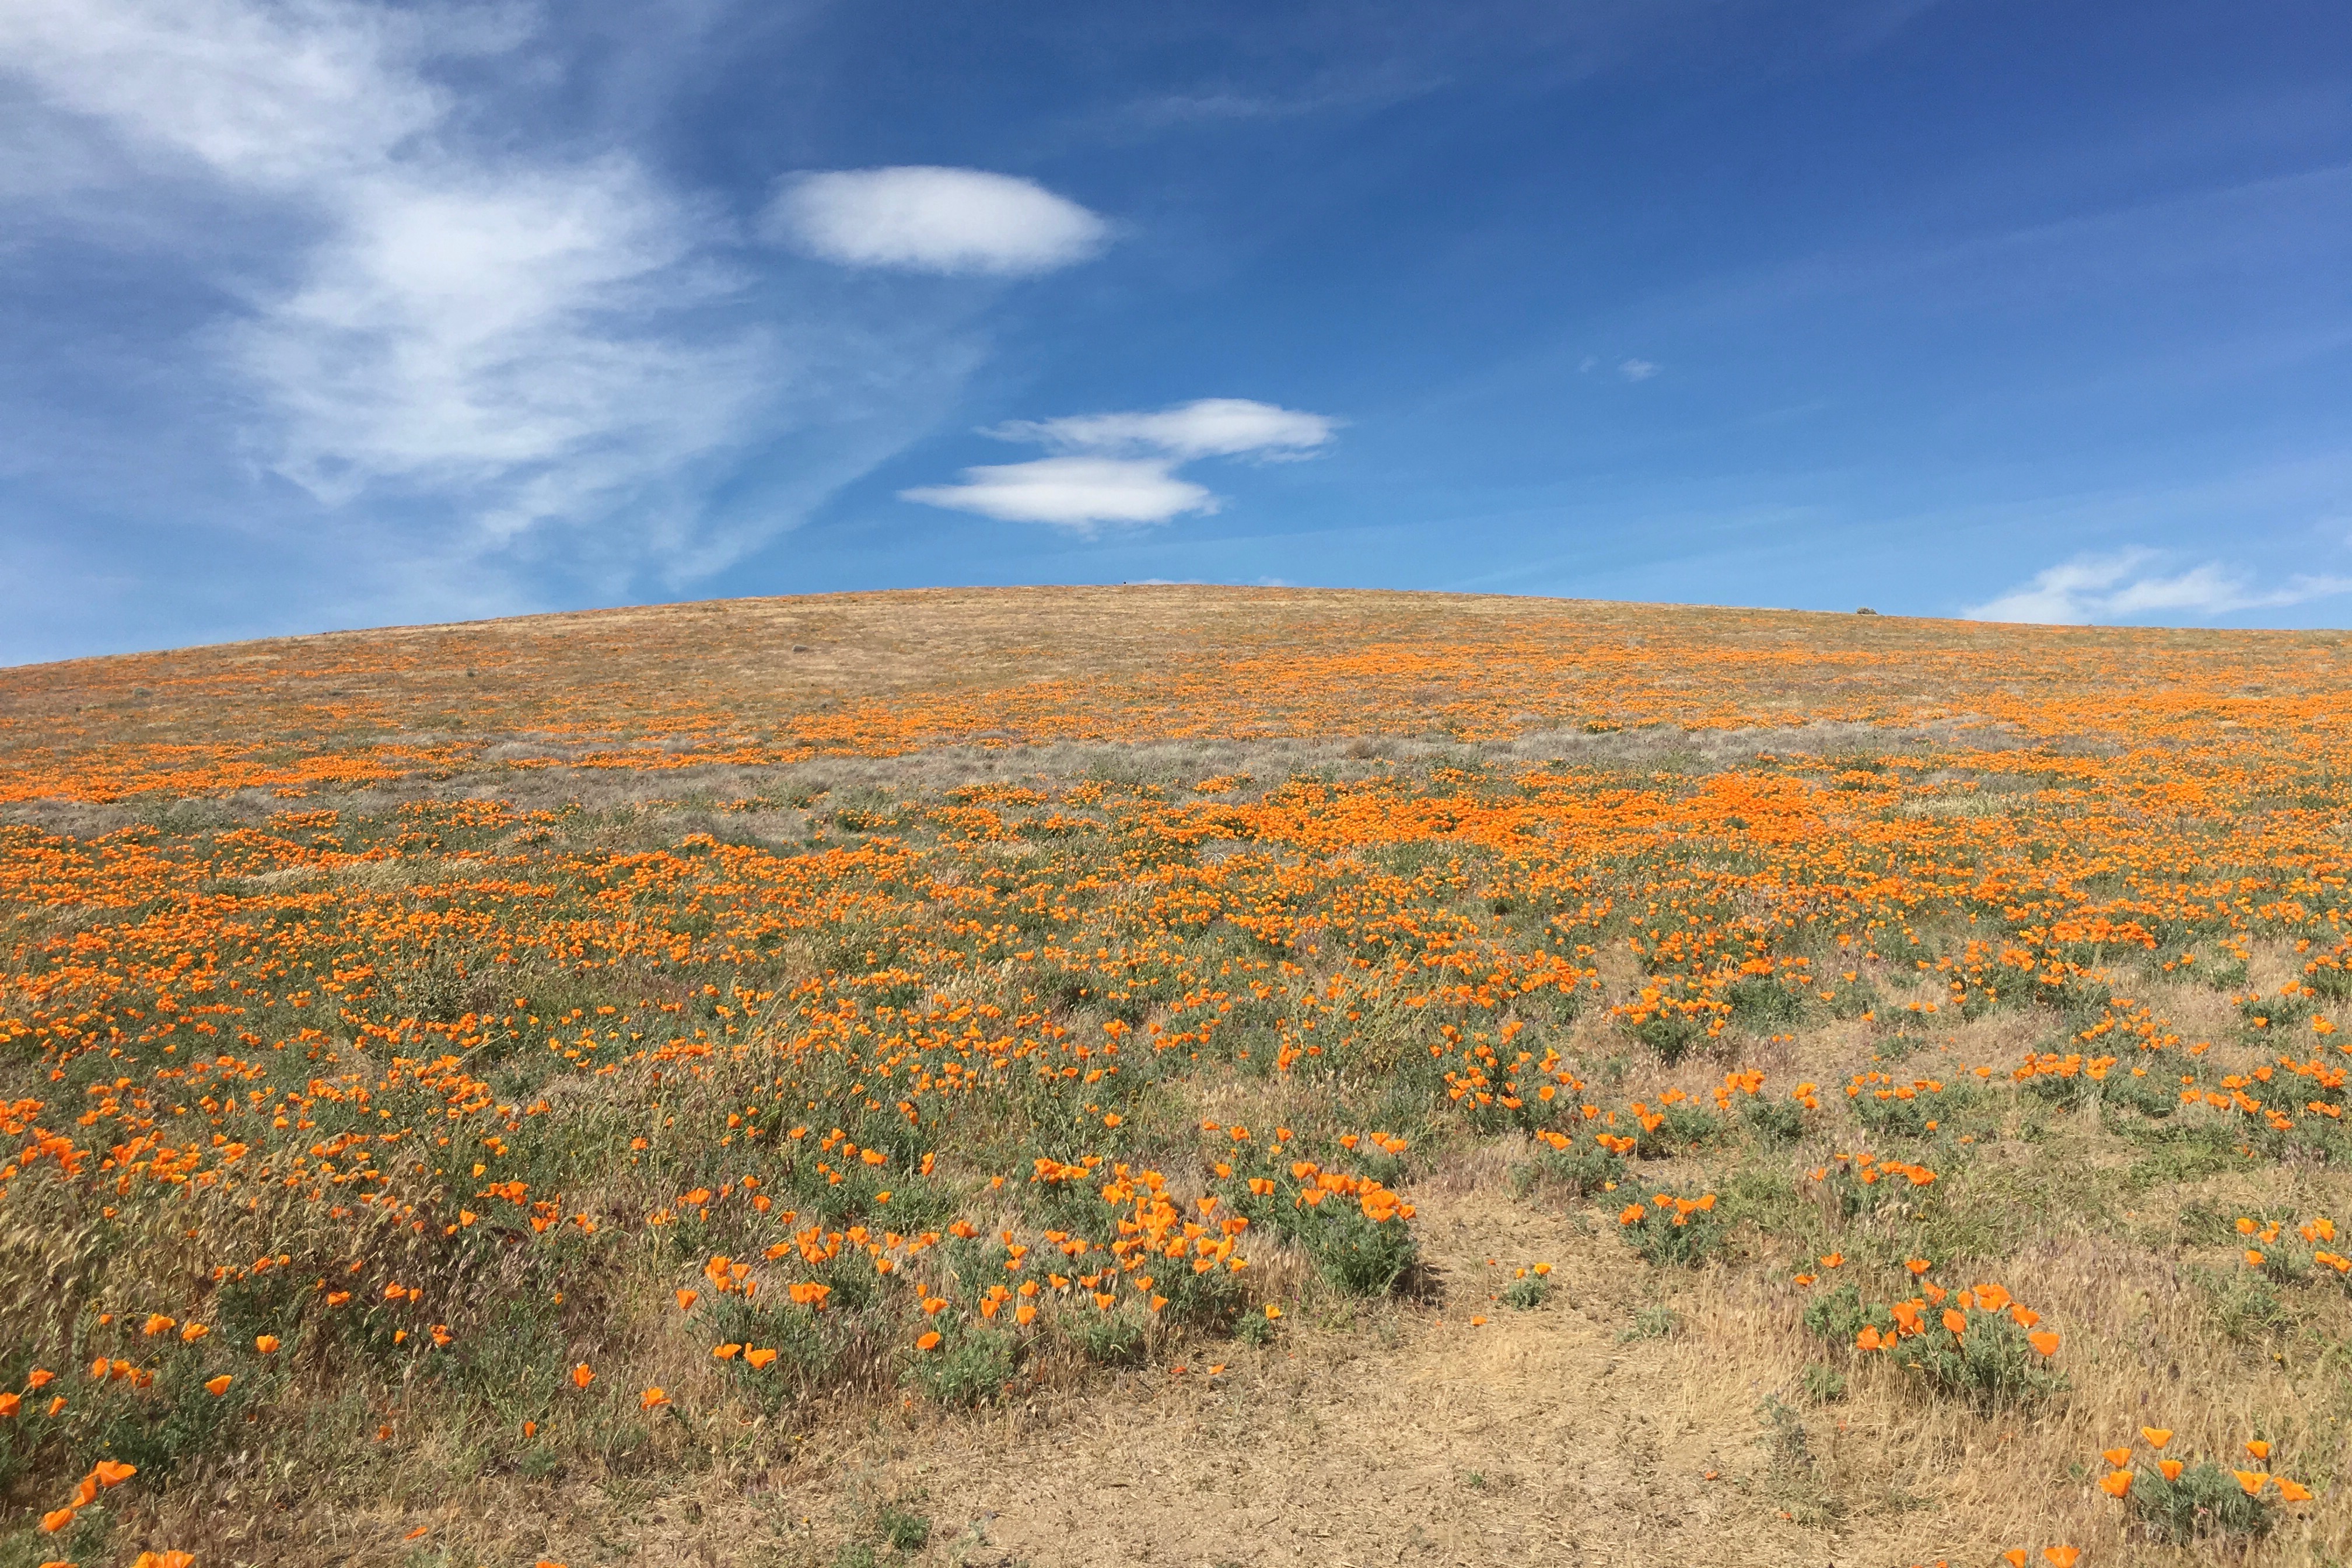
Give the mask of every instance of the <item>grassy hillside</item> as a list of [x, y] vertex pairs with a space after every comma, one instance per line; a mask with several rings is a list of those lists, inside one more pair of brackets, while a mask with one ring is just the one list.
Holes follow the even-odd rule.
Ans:
[[1157, 587], [882, 595], [717, 604], [300, 639], [0, 671], [0, 1568], [189, 1552], [198, 1563], [1561, 1562], [1563, 1549], [1628, 1563], [2343, 1563], [2352, 1408], [2352, 1142], [2344, 1130], [2352, 690], [2338, 635], [2085, 630], [1449, 596]]

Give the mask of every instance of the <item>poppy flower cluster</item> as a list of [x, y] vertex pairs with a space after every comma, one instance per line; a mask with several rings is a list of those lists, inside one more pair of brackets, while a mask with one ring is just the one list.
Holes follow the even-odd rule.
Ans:
[[[446, 630], [0, 674], [0, 798], [134, 805], [87, 830], [0, 825], [0, 892], [10, 910], [0, 1038], [27, 1068], [0, 1102], [0, 1209], [48, 1234], [120, 1237], [72, 1323], [23, 1328], [27, 1356], [95, 1373], [71, 1407], [0, 1393], [0, 1420], [43, 1423], [39, 1487], [65, 1489], [107, 1422], [162, 1425], [170, 1395], [268, 1437], [300, 1402], [269, 1394], [373, 1377], [367, 1430], [403, 1388], [434, 1387], [451, 1419], [479, 1418], [496, 1349], [541, 1344], [530, 1415], [637, 1397], [645, 1410], [966, 1353], [995, 1389], [1046, 1342], [1158, 1355], [1180, 1336], [1272, 1323], [1246, 1254], [1271, 1232], [1344, 1290], [1389, 1290], [1415, 1265], [1413, 1181], [1466, 1141], [1528, 1149], [1661, 1262], [1719, 1255], [1726, 1212], [1695, 1170], [1643, 1181], [1630, 1161], [1687, 1159], [1749, 1133], [1795, 1145], [1822, 1214], [1808, 1274], [1849, 1279], [1967, 1192], [1972, 1136], [2021, 1106], [2178, 1120], [2252, 1161], [2341, 1159], [2347, 1059], [2328, 1009], [2351, 991], [2334, 756], [2352, 734], [2352, 701], [2315, 669], [2315, 641], [1870, 625], [1726, 613], [1356, 602], [1348, 626], [1246, 595], [1265, 641], [1168, 635], [1154, 596], [1104, 594], [1086, 676], [1040, 676], [1035, 631], [887, 691], [840, 668], [821, 694], [737, 611], [697, 612], [692, 647], [646, 623]], [[1923, 1268], [1870, 1351], [1958, 1391], [2030, 1391], [2065, 1357], [1997, 1284], [1939, 1295]], [[1360, 731], [1370, 720], [1496, 746], [1296, 770], [1279, 754], [1073, 773], [1013, 750], [1023, 742], [1321, 737]], [[2014, 1073], [1908, 1055], [1932, 1029], [2013, 1009], [2051, 1020]], [[1774, 1095], [1750, 1060], [1828, 1017], [1885, 1059]], [[604, 1323], [627, 1302], [656, 1302], [709, 1388], [631, 1364]], [[990, 754], [966, 783], [933, 784], [930, 759], [855, 787], [803, 763], [891, 757], [946, 742]], [[2143, 984], [2225, 987], [2239, 1019], [2223, 1045], [2181, 1039]], [[821, 609], [846, 627], [929, 610], [932, 601], [855, 598]], [[628, 774], [677, 800], [603, 812], [592, 797]], [[2305, 1220], [2313, 1273], [2352, 1275], [2326, 1221]], [[1195, 1148], [1164, 1123], [1171, 1102], [1215, 1109]], [[1621, 1100], [1583, 1083], [1611, 1056], [1634, 1076]]]

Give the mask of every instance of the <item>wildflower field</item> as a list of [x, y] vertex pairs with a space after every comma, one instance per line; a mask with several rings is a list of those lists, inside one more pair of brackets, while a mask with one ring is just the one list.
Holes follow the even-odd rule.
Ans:
[[2352, 644], [2340, 635], [2099, 630], [1432, 595], [1139, 587], [924, 593], [729, 603], [296, 639], [0, 672], [0, 1564], [1085, 1563], [2340, 1564], [2352, 1560], [2352, 1132], [2343, 1124], [2352, 1037]]

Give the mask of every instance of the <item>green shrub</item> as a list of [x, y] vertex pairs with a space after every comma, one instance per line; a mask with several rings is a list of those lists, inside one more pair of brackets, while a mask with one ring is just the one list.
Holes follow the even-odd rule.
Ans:
[[1089, 1359], [1102, 1365], [1128, 1365], [1141, 1359], [1146, 1337], [1142, 1325], [1123, 1313], [1105, 1313], [1086, 1321], [1076, 1336], [1080, 1348]]
[[1635, 1038], [1655, 1054], [1662, 1065], [1675, 1066], [1708, 1037], [1706, 1024], [1700, 1018], [1679, 1013], [1659, 1015], [1634, 1026], [1632, 1031]]
[[1774, 978], [1758, 976], [1738, 980], [1726, 989], [1726, 999], [1731, 1006], [1733, 1022], [1742, 1028], [1756, 1034], [1769, 1034], [1794, 1027], [1803, 1020], [1807, 1011], [1805, 992]]
[[1620, 1331], [1617, 1337], [1619, 1342], [1627, 1343], [1670, 1336], [1679, 1326], [1679, 1316], [1672, 1310], [1659, 1305], [1637, 1310], [1627, 1328]]
[[1730, 1130], [1728, 1122], [1696, 1100], [1684, 1098], [1668, 1100], [1653, 1111], [1640, 1101], [1631, 1107], [1639, 1122], [1636, 1153], [1643, 1158], [1660, 1158], [1712, 1146], [1725, 1140]]
[[1939, 1130], [1956, 1113], [1969, 1108], [1969, 1090], [1928, 1077], [1902, 1081], [1874, 1070], [1861, 1076], [1847, 1087], [1849, 1102], [1857, 1119], [1866, 1130], [1879, 1136], [1925, 1137]]
[[[1969, 1292], [1950, 1299], [1935, 1293], [1894, 1304], [1864, 1300], [1857, 1287], [1847, 1282], [1821, 1292], [1806, 1307], [1802, 1321], [1808, 1331], [1833, 1343], [1883, 1355], [1919, 1374], [1930, 1388], [1985, 1410], [2032, 1402], [2064, 1390], [2066, 1381], [2047, 1365], [2055, 1340], [2044, 1339], [2047, 1352], [2029, 1338], [2032, 1314], [2020, 1323], [2004, 1291], [2001, 1310], [1988, 1310], [1969, 1300]], [[1956, 1315], [1962, 1326], [1955, 1331], [1946, 1314]]]
[[1550, 1297], [1551, 1283], [1546, 1276], [1523, 1269], [1500, 1295], [1505, 1305], [1519, 1310], [1531, 1310], [1540, 1306]]
[[889, 1504], [882, 1509], [879, 1518], [879, 1528], [885, 1542], [897, 1552], [910, 1552], [919, 1551], [929, 1542], [931, 1523], [929, 1518], [896, 1504]]
[[1324, 1207], [1340, 1210], [1321, 1224], [1307, 1227], [1302, 1237], [1309, 1255], [1327, 1281], [1346, 1294], [1375, 1297], [1388, 1293], [1416, 1260], [1417, 1248], [1402, 1218], [1374, 1222], [1353, 1205], [1325, 1204]]
[[[1226, 1164], [1217, 1167], [1233, 1183], [1224, 1192], [1234, 1210], [1252, 1222], [1300, 1244], [1327, 1282], [1347, 1295], [1375, 1296], [1389, 1292], [1417, 1259], [1417, 1247], [1408, 1226], [1413, 1211], [1379, 1183], [1321, 1168], [1312, 1162], [1294, 1161], [1278, 1173], [1254, 1175]], [[1174, 1276], [1171, 1285], [1185, 1284], [1184, 1276]], [[1199, 1278], [1217, 1281], [1213, 1273]]]
[[1562, 1133], [1538, 1133], [1539, 1152], [1534, 1160], [1513, 1169], [1514, 1184], [1523, 1196], [1539, 1185], [1556, 1186], [1573, 1198], [1606, 1190], [1625, 1175], [1626, 1166], [1623, 1157], [1589, 1139], [1580, 1142]]
[[2152, 1536], [2173, 1545], [2209, 1540], [2251, 1541], [2268, 1534], [2275, 1526], [2278, 1510], [2267, 1497], [2247, 1491], [2231, 1473], [2210, 1460], [2185, 1468], [2169, 1481], [2153, 1466], [2134, 1472], [2126, 1501], [2132, 1514]]
[[1801, 1320], [1806, 1331], [1842, 1346], [1852, 1347], [1864, 1328], [1873, 1328], [1882, 1334], [1894, 1332], [1897, 1324], [1892, 1310], [1883, 1303], [1863, 1301], [1858, 1287], [1851, 1283], [1843, 1283], [1817, 1293], [1805, 1308]]
[[1741, 1120], [1761, 1141], [1770, 1143], [1791, 1143], [1802, 1135], [1803, 1128], [1802, 1107], [1793, 1099], [1769, 1099], [1760, 1097], [1750, 1098], [1742, 1107]]
[[1692, 1198], [1666, 1191], [1654, 1194], [1648, 1203], [1631, 1203], [1619, 1215], [1621, 1234], [1646, 1261], [1658, 1266], [1696, 1267], [1722, 1251], [1726, 1228], [1717, 1215], [1717, 1196], [1711, 1192]]
[[2028, 1331], [2006, 1313], [1970, 1309], [1946, 1308], [1961, 1315], [1966, 1327], [1957, 1333], [1946, 1326], [1939, 1312], [1929, 1312], [1923, 1331], [1905, 1338], [1885, 1350], [1902, 1364], [1916, 1369], [1934, 1390], [1961, 1398], [1980, 1411], [2028, 1403], [2062, 1392], [2067, 1386], [2063, 1376], [2048, 1369], [2046, 1356], [2028, 1341]]
[[934, 1403], [950, 1407], [971, 1406], [995, 1397], [1013, 1373], [1014, 1344], [1006, 1335], [984, 1331], [961, 1334], [927, 1352], [919, 1352], [905, 1373], [905, 1382]]

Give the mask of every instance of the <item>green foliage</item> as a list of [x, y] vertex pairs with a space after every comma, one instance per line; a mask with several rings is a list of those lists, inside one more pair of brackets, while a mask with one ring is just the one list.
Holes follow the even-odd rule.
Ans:
[[1086, 1321], [1076, 1335], [1079, 1347], [1090, 1360], [1106, 1366], [1131, 1364], [1141, 1360], [1146, 1340], [1144, 1327], [1126, 1313], [1102, 1313]]
[[1551, 1294], [1551, 1284], [1547, 1277], [1527, 1272], [1515, 1279], [1500, 1295], [1505, 1305], [1519, 1310], [1530, 1310], [1541, 1306]]
[[896, 1503], [884, 1506], [879, 1517], [879, 1529], [885, 1542], [895, 1551], [908, 1553], [919, 1551], [929, 1542], [932, 1523], [928, 1517]]
[[184, 1352], [167, 1354], [151, 1386], [136, 1391], [122, 1384], [109, 1384], [95, 1399], [98, 1418], [92, 1448], [99, 1456], [135, 1465], [143, 1475], [160, 1482], [175, 1466], [216, 1445], [214, 1439], [250, 1405], [253, 1382], [241, 1377], [224, 1395], [215, 1396], [203, 1385], [211, 1370], [198, 1354]]
[[2249, 1028], [2273, 1035], [2307, 1022], [2314, 1010], [2316, 993], [2311, 988], [2297, 984], [2270, 995], [2248, 996], [2238, 1005], [2241, 1020]]
[[906, 1384], [937, 1405], [962, 1408], [985, 1403], [997, 1395], [1013, 1373], [1015, 1344], [1007, 1335], [987, 1331], [974, 1331], [948, 1339], [931, 1352], [918, 1352], [903, 1376]]
[[1831, 986], [1831, 999], [1826, 1005], [1832, 1016], [1842, 1020], [1850, 1020], [1874, 1014], [1885, 1005], [1884, 997], [1871, 983], [1862, 980], [1846, 980], [1842, 978]]
[[1636, 1039], [1653, 1052], [1663, 1066], [1675, 1066], [1708, 1037], [1706, 1024], [1699, 1017], [1676, 1013], [1657, 1015], [1633, 1026], [1632, 1032]]
[[1768, 1143], [1783, 1144], [1795, 1142], [1803, 1133], [1803, 1113], [1801, 1106], [1792, 1099], [1759, 1096], [1748, 1097], [1741, 1108], [1741, 1121], [1760, 1141]]
[[2153, 1537], [2173, 1545], [2202, 1541], [2249, 1542], [2269, 1534], [2277, 1523], [2278, 1510], [2267, 1496], [2248, 1493], [2230, 1472], [2209, 1460], [2184, 1468], [2178, 1478], [2168, 1481], [2153, 1465], [2135, 1472], [2126, 1500], [2132, 1514]]
[[1928, 1077], [1898, 1082], [1879, 1073], [1869, 1075], [1882, 1081], [1865, 1082], [1849, 1093], [1849, 1104], [1864, 1128], [1879, 1136], [1925, 1137], [1942, 1129], [1952, 1117], [1969, 1109], [1973, 1097], [1968, 1089]]
[[[1818, 1293], [1804, 1310], [1804, 1328], [1832, 1343], [1887, 1355], [1895, 1363], [1917, 1373], [1930, 1388], [1985, 1410], [2035, 1402], [2063, 1391], [2067, 1384], [2027, 1338], [2028, 1331], [2007, 1312], [1935, 1303], [1917, 1298], [1898, 1305], [1865, 1300], [1854, 1284], [1843, 1283]], [[1965, 1326], [1956, 1334], [1943, 1321], [1944, 1311], [1958, 1311]]]
[[1922, 1333], [1904, 1340], [1891, 1352], [1898, 1362], [1919, 1372], [1931, 1387], [1984, 1410], [2040, 1401], [2064, 1390], [2065, 1379], [2047, 1367], [2046, 1359], [2029, 1343], [2026, 1331], [2006, 1313], [1961, 1309], [1968, 1327], [1955, 1335], [1931, 1314], [1929, 1327]]
[[1536, 1159], [1513, 1168], [1514, 1188], [1523, 1196], [1541, 1186], [1554, 1187], [1575, 1198], [1603, 1191], [1624, 1177], [1627, 1168], [1622, 1157], [1589, 1140], [1558, 1147], [1542, 1142]]
[[1389, 1292], [1413, 1265], [1419, 1254], [1409, 1226], [1409, 1210], [1383, 1189], [1302, 1162], [1280, 1170], [1270, 1163], [1255, 1167], [1269, 1173], [1254, 1177], [1249, 1170], [1237, 1171], [1224, 1193], [1235, 1212], [1301, 1246], [1326, 1281], [1345, 1295], [1377, 1296]]
[[1669, 1336], [1679, 1327], [1679, 1316], [1673, 1310], [1661, 1306], [1653, 1306], [1637, 1310], [1626, 1329], [1621, 1331], [1617, 1337], [1619, 1343], [1628, 1343]]
[[1638, 1131], [1636, 1153], [1643, 1158], [1656, 1158], [1713, 1147], [1726, 1140], [1730, 1131], [1729, 1123], [1696, 1100], [1685, 1099], [1655, 1108], [1656, 1124], [1642, 1124]]
[[1895, 1330], [1895, 1320], [1889, 1307], [1880, 1302], [1864, 1303], [1856, 1286], [1849, 1282], [1819, 1291], [1806, 1306], [1801, 1320], [1806, 1331], [1842, 1346], [1851, 1347], [1864, 1328], [1875, 1328], [1883, 1334]]
[[1302, 1237], [1311, 1258], [1327, 1281], [1346, 1294], [1369, 1297], [1387, 1294], [1415, 1262], [1418, 1248], [1402, 1217], [1374, 1223], [1356, 1205], [1328, 1202], [1321, 1208], [1339, 1210], [1319, 1224], [1305, 1227]]
[[1804, 1021], [1807, 999], [1801, 989], [1773, 977], [1754, 976], [1735, 981], [1725, 991], [1735, 1025], [1754, 1034], [1769, 1034], [1791, 1028]]
[[1711, 1193], [1692, 1196], [1660, 1191], [1646, 1203], [1630, 1204], [1619, 1215], [1620, 1233], [1647, 1262], [1658, 1266], [1697, 1267], [1718, 1254], [1724, 1246], [1726, 1227], [1717, 1213], [1716, 1195]]

